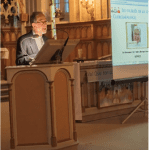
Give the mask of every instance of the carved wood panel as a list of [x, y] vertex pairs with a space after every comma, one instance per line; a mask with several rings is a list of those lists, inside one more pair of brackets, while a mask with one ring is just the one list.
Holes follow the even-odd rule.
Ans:
[[2, 59], [1, 68], [2, 79], [6, 79], [5, 68], [7, 66], [15, 66], [16, 64], [15, 65], [16, 55], [16, 49], [17, 39], [20, 37], [21, 33], [21, 29], [19, 28], [14, 28], [10, 27], [12, 28], [1, 28], [1, 40], [2, 38], [1, 43], [2, 47], [4, 47], [8, 49], [9, 53], [9, 59]]

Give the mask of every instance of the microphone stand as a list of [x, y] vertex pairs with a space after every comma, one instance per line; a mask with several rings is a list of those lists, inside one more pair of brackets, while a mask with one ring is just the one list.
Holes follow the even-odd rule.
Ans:
[[[62, 55], [64, 51], [64, 49], [69, 39], [69, 36], [68, 36], [62, 48], [57, 50], [53, 56], [52, 56], [51, 60], [55, 63], [54, 61], [56, 60], [56, 64], [58, 64], [62, 63]], [[67, 32], [67, 34], [68, 34], [68, 33]]]

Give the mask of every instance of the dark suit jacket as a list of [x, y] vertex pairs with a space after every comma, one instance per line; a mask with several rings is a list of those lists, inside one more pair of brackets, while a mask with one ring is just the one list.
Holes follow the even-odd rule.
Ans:
[[[35, 39], [29, 37], [33, 37], [33, 33], [31, 30], [30, 32], [20, 37], [17, 42], [16, 58], [16, 65], [29, 65], [29, 63], [31, 60], [31, 58], [34, 58], [37, 54], [39, 52]], [[48, 38], [47, 37], [43, 35], [42, 38], [43, 36], [43, 40], [45, 43]]]

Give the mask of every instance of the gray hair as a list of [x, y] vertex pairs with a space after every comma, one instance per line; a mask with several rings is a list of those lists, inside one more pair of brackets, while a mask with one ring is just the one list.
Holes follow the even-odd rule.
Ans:
[[46, 16], [41, 12], [33, 12], [31, 16], [30, 17], [30, 22], [31, 24], [37, 21], [37, 16], [41, 15]]

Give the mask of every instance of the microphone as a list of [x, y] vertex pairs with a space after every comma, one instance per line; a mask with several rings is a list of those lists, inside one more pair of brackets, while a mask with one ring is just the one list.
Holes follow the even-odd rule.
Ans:
[[[62, 61], [62, 56], [65, 46], [66, 46], [69, 39], [69, 34], [67, 32], [63, 30], [57, 29], [58, 30], [62, 31], [66, 33], [67, 33], [68, 36], [62, 48], [57, 50], [53, 56], [52, 56], [51, 60], [55, 60], [59, 61], [60, 64]], [[56, 29], [56, 28], [55, 27], [55, 29]], [[53, 29], [52, 28], [52, 30], [53, 30]]]

